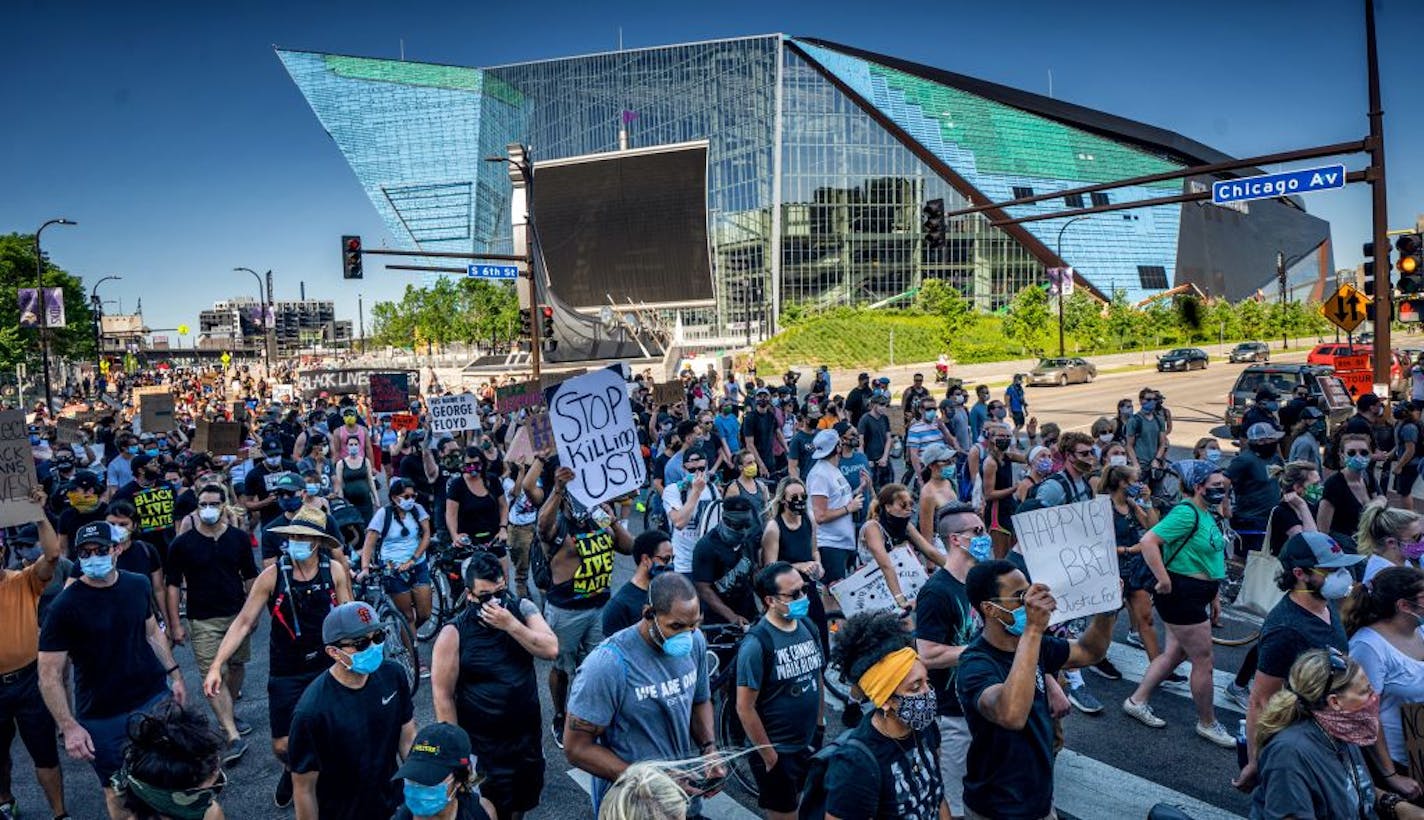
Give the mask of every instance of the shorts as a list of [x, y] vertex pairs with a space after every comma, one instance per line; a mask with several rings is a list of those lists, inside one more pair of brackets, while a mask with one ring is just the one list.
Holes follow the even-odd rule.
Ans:
[[1022, 411], [1013, 411], [1011, 414], [1016, 429], [1025, 426], [1025, 413]]
[[829, 585], [843, 579], [853, 571], [853, 566], [856, 559], [856, 551], [852, 549], [844, 549], [825, 547], [821, 547], [819, 551], [824, 574], [821, 580], [824, 584]]
[[1163, 622], [1172, 625], [1195, 625], [1208, 621], [1210, 604], [1217, 594], [1220, 582], [1216, 580], [1206, 580], [1168, 572], [1172, 585], [1172, 591], [1167, 594], [1154, 594], [1154, 606]]
[[758, 806], [770, 812], [794, 812], [798, 809], [802, 790], [808, 773], [809, 763], [813, 752], [809, 748], [797, 751], [778, 752], [778, 758], [774, 767], [768, 772], [760, 754], [749, 754], [748, 760], [759, 789]]
[[122, 767], [124, 751], [129, 741], [128, 729], [131, 719], [137, 715], [154, 711], [171, 697], [167, 689], [133, 710], [104, 718], [77, 718], [78, 722], [90, 735], [94, 751], [94, 758], [91, 765], [104, 788], [109, 788], [112, 776]]
[[385, 591], [388, 595], [397, 595], [410, 593], [415, 587], [431, 587], [431, 580], [428, 560], [424, 560], [403, 572], [392, 571], [384, 577], [383, 584]]
[[[199, 676], [206, 677], [224, 638], [238, 616], [234, 615], [209, 619], [190, 621], [188, 627], [190, 645], [197, 661]], [[243, 665], [250, 661], [250, 643], [251, 637], [250, 631], [228, 661], [228, 665]]]
[[1120, 575], [1124, 583], [1124, 597], [1138, 590], [1144, 590], [1150, 593], [1155, 589], [1156, 579], [1147, 566], [1144, 558], [1139, 554], [1130, 554], [1120, 565]]
[[498, 817], [507, 817], [516, 812], [528, 812], [539, 805], [545, 782], [545, 762], [542, 745], [542, 720], [531, 734], [515, 739], [494, 739], [474, 734], [469, 735], [475, 756], [477, 772], [485, 777], [480, 786], [481, 795], [489, 799], [496, 809]]
[[967, 770], [967, 755], [971, 739], [965, 716], [939, 715], [937, 720], [941, 735], [941, 743], [939, 753], [939, 763], [945, 799], [949, 806], [951, 817], [962, 817], [966, 813], [963, 798], [963, 780]]
[[554, 662], [554, 668], [572, 675], [587, 656], [604, 638], [601, 625], [602, 607], [592, 607], [584, 609], [565, 609], [546, 602], [544, 616], [549, 626], [558, 639], [558, 654]]
[[275, 739], [288, 737], [295, 708], [303, 694], [310, 684], [322, 675], [325, 671], [301, 675], [279, 676], [269, 677], [267, 685], [270, 736]]
[[0, 677], [0, 754], [7, 754], [17, 730], [37, 769], [51, 769], [59, 766], [58, 747], [56, 740], [56, 725], [44, 702], [39, 688], [37, 662], [24, 668]]

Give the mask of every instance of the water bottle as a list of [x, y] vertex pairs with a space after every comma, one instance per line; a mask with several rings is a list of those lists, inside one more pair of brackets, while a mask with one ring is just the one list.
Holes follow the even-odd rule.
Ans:
[[1247, 721], [1243, 719], [1238, 722], [1238, 731], [1236, 737], [1236, 750], [1238, 766], [1239, 769], [1244, 769], [1249, 759], [1247, 737]]

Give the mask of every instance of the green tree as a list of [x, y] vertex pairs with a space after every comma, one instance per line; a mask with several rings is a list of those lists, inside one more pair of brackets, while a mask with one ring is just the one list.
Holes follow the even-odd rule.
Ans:
[[[19, 329], [18, 288], [35, 288], [37, 274], [32, 234], [0, 234], [0, 366], [12, 368], [19, 362], [37, 360], [39, 330]], [[92, 360], [95, 356], [93, 316], [82, 281], [46, 259], [43, 285], [63, 288], [66, 327], [49, 329], [51, 356], [83, 361]]]
[[1203, 331], [1207, 339], [1227, 340], [1241, 338], [1241, 333], [1238, 313], [1235, 306], [1225, 299], [1214, 299], [1207, 303], [1204, 313]]
[[1125, 290], [1115, 289], [1107, 307], [1105, 320], [1109, 337], [1122, 349], [1140, 346], [1142, 341], [1140, 324], [1141, 313], [1129, 302]]
[[1086, 289], [1075, 289], [1064, 305], [1064, 325], [1066, 333], [1073, 336], [1080, 348], [1096, 349], [1104, 344], [1107, 334], [1107, 323], [1103, 315], [1103, 305], [1090, 295]]
[[977, 317], [970, 303], [957, 289], [938, 279], [926, 279], [922, 284], [919, 292], [916, 297], [915, 308], [942, 321], [942, 339], [944, 347], [954, 351], [961, 339], [964, 332], [975, 322]]
[[421, 347], [442, 347], [456, 342], [494, 344], [513, 340], [519, 332], [518, 302], [514, 289], [508, 285], [468, 279], [442, 278], [429, 287], [408, 286], [399, 301], [377, 303], [372, 310], [373, 321], [372, 338], [379, 345], [410, 349]]
[[1004, 311], [1003, 322], [1005, 336], [1026, 352], [1035, 355], [1042, 355], [1048, 348], [1050, 324], [1056, 329], [1056, 323], [1051, 323], [1048, 294], [1041, 286], [1029, 285], [1020, 290]]
[[1238, 322], [1238, 337], [1247, 336], [1253, 339], [1266, 339], [1271, 329], [1265, 305], [1253, 298], [1249, 298], [1240, 302], [1235, 306], [1235, 310]]

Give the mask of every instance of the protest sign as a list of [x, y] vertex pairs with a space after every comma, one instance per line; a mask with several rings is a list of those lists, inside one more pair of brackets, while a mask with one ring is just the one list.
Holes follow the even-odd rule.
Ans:
[[449, 395], [432, 398], [427, 402], [431, 431], [436, 434], [451, 434], [480, 428], [477, 397], [467, 393]]
[[390, 371], [367, 368], [348, 369], [309, 370], [299, 371], [295, 379], [295, 389], [305, 399], [314, 399], [324, 392], [333, 397], [344, 395], [370, 395], [370, 376], [374, 373], [386, 373]]
[[141, 432], [150, 433], [166, 432], [174, 429], [174, 398], [167, 388], [160, 388], [156, 391], [138, 394]]
[[533, 458], [533, 449], [531, 448], [528, 427], [521, 426], [516, 430], [505, 454], [505, 461], [523, 464]]
[[13, 526], [41, 520], [44, 516], [43, 508], [29, 499], [30, 493], [37, 483], [36, 471], [32, 452], [28, 437], [28, 428], [23, 410], [0, 411], [0, 526]]
[[501, 413], [508, 413], [542, 404], [543, 398], [539, 381], [527, 381], [519, 383], [496, 388], [496, 410]]
[[135, 493], [132, 500], [138, 517], [137, 525], [140, 532], [152, 532], [173, 527], [175, 492], [171, 486], [157, 486]]
[[239, 455], [244, 439], [244, 425], [234, 422], [211, 421], [203, 419], [198, 421], [192, 449], [196, 452], [209, 452], [215, 455]]
[[[879, 565], [872, 561], [845, 578], [829, 586], [846, 618], [862, 612], [890, 611], [896, 607], [895, 602]], [[912, 601], [928, 579], [918, 556], [907, 546], [901, 546], [890, 551], [888, 555], [897, 577], [902, 593]]]
[[588, 369], [579, 369], [563, 372], [544, 372], [539, 379], [539, 389], [544, 392], [550, 387], [587, 373]]
[[370, 373], [369, 378], [369, 387], [372, 411], [376, 413], [394, 413], [408, 411], [410, 406], [409, 391], [409, 375], [405, 373]]
[[671, 405], [685, 400], [686, 392], [681, 380], [659, 383], [653, 386], [652, 399], [654, 405]]
[[1405, 703], [1399, 705], [1402, 733], [1407, 753], [1409, 768], [1409, 776], [1417, 781], [1420, 777], [1424, 777], [1424, 703]]
[[537, 453], [554, 446], [554, 441], [550, 418], [547, 412], [540, 412], [530, 416], [528, 420], [529, 440], [531, 449]]
[[1016, 514], [1011, 518], [1032, 582], [1046, 584], [1058, 602], [1050, 620], [1051, 625], [1102, 612], [1116, 611], [1121, 605], [1122, 596], [1111, 500], [1106, 494], [1089, 500]]
[[617, 366], [594, 371], [548, 388], [544, 393], [561, 466], [572, 468], [574, 475], [567, 488], [574, 498], [587, 508], [636, 490], [643, 484], [645, 468], [625, 384]]
[[290, 403], [293, 399], [295, 393], [294, 386], [290, 384], [274, 384], [272, 387], [272, 399], [277, 402]]
[[72, 444], [77, 443], [83, 428], [83, 422], [78, 418], [65, 416], [61, 416], [56, 419], [56, 444]]
[[394, 413], [391, 418], [391, 429], [398, 432], [405, 431], [412, 431], [419, 429], [419, 421], [418, 417], [410, 413]]

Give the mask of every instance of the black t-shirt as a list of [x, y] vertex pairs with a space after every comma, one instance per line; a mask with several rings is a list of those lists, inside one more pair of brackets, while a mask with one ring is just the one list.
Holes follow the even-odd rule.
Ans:
[[868, 387], [858, 386], [850, 390], [846, 397], [845, 408], [850, 415], [852, 424], [857, 424], [862, 416], [867, 412], [869, 400], [873, 391]]
[[783, 631], [763, 618], [754, 625], [740, 645], [736, 662], [736, 684], [757, 691], [755, 710], [760, 715], [770, 742], [782, 753], [802, 751], [812, 745], [821, 709], [821, 687], [824, 662], [817, 630], [806, 620], [795, 621], [791, 631]]
[[[486, 485], [486, 495], [477, 495], [470, 490], [462, 475], [451, 479], [447, 487], [446, 494], [447, 501], [455, 502], [458, 508], [456, 524], [459, 534], [469, 535], [473, 541], [487, 540], [496, 534], [500, 526], [498, 490]], [[442, 508], [438, 513], [443, 517], [445, 512]], [[476, 537], [482, 535], [489, 536], [482, 539]]]
[[[272, 496], [276, 481], [285, 473], [299, 473], [296, 463], [284, 458], [278, 468], [269, 468], [264, 460], [259, 460], [244, 478], [242, 494], [263, 502]], [[264, 526], [281, 514], [280, 506], [273, 504], [259, 510], [261, 522]]]
[[148, 577], [120, 571], [114, 585], [98, 588], [81, 581], [72, 584], [59, 594], [48, 611], [39, 637], [40, 652], [67, 652], [74, 666], [76, 715], [83, 719], [99, 719], [121, 715], [143, 706], [166, 691], [164, 670], [146, 639], [146, 626], [151, 614], [151, 586]]
[[[755, 568], [751, 548], [745, 543], [738, 545], [724, 540], [718, 527], [708, 531], [695, 545], [693, 559], [693, 582], [710, 584], [724, 604], [734, 612], [750, 621], [755, 621], [759, 616], [752, 587], [752, 579]], [[704, 613], [705, 621], [712, 623], [723, 622], [722, 616], [709, 608]]]
[[1248, 450], [1243, 452], [1231, 461], [1225, 471], [1226, 477], [1231, 480], [1233, 491], [1233, 521], [1253, 529], [1263, 529], [1270, 510], [1280, 501], [1281, 491], [1278, 482], [1269, 476], [1269, 463], [1254, 452]]
[[[1281, 502], [1274, 507], [1268, 520], [1268, 544], [1271, 554], [1278, 556], [1288, 538], [1287, 531], [1293, 527], [1300, 526], [1304, 523], [1296, 511], [1289, 503]], [[1315, 505], [1307, 503], [1313, 521], [1317, 510]]]
[[887, 737], [874, 728], [873, 720], [865, 719], [849, 735], [865, 744], [873, 754], [873, 762], [863, 752], [847, 744], [833, 758], [826, 771], [827, 814], [842, 818], [893, 818], [897, 820], [938, 820], [940, 806], [944, 798], [938, 760], [940, 733], [937, 725], [933, 723], [924, 731], [915, 733], [913, 746]]
[[190, 621], [200, 621], [215, 618], [236, 616], [246, 600], [244, 582], [257, 578], [258, 572], [249, 536], [245, 531], [227, 525], [217, 539], [206, 536], [195, 527], [175, 538], [169, 549], [166, 582], [171, 587], [180, 587], [187, 583], [187, 615]]
[[1333, 603], [1327, 604], [1330, 616], [1329, 623], [1298, 605], [1288, 594], [1275, 605], [1263, 622], [1259, 646], [1258, 670], [1262, 673], [1287, 680], [1292, 663], [1305, 651], [1333, 647], [1344, 653], [1348, 653], [1348, 641], [1337, 608]]
[[742, 428], [741, 432], [744, 440], [750, 439], [763, 462], [770, 467], [774, 459], [773, 453], [775, 438], [775, 432], [779, 426], [775, 415], [769, 408], [764, 412], [755, 410], [746, 414], [742, 422]]
[[[268, 527], [263, 530], [260, 540], [260, 547], [261, 559], [265, 560], [277, 558], [283, 554], [282, 548], [291, 536], [283, 533], [274, 532], [275, 527]], [[343, 541], [332, 516], [325, 516], [325, 531], [339, 543]], [[278, 521], [276, 526], [283, 526], [294, 517], [296, 513], [290, 515], [283, 513], [284, 521]], [[326, 546], [319, 541], [317, 546]]]
[[289, 738], [289, 760], [292, 773], [320, 772], [315, 792], [323, 820], [372, 820], [389, 817], [402, 802], [400, 781], [394, 781], [402, 728], [413, 719], [413, 703], [403, 670], [388, 660], [369, 676], [361, 689], [351, 689], [337, 681], [331, 673], [322, 674], [305, 690], [294, 711]]
[[[1333, 510], [1330, 528], [1331, 533], [1342, 533], [1353, 537], [1357, 530], [1363, 506], [1350, 488], [1343, 472], [1337, 472], [1324, 481], [1322, 500], [1331, 502]], [[1372, 497], [1378, 493], [1378, 486], [1372, 472], [1365, 472], [1363, 479], [1368, 495]]]
[[198, 507], [197, 495], [193, 488], [187, 488], [180, 491], [174, 501], [173, 518], [175, 525], [187, 516], [197, 511]]
[[74, 542], [78, 529], [85, 524], [105, 519], [107, 515], [108, 504], [101, 502], [96, 509], [90, 512], [82, 513], [71, 507], [60, 514], [56, 528], [57, 532], [68, 539], [70, 560], [77, 561], [77, 546]]
[[608, 636], [641, 620], [643, 608], [648, 602], [648, 591], [637, 586], [630, 580], [621, 586], [612, 596], [603, 609], [601, 615], [601, 623], [604, 636]]
[[1053, 793], [1053, 724], [1045, 691], [1045, 678], [1057, 674], [1069, 657], [1070, 645], [1065, 639], [1042, 635], [1034, 697], [1024, 728], [1015, 732], [992, 722], [978, 710], [980, 697], [988, 687], [1006, 682], [1016, 654], [992, 647], [981, 635], [960, 656], [956, 686], [971, 736], [964, 780], [964, 804], [979, 814], [1004, 820], [1035, 820], [1051, 812]]
[[[950, 646], [967, 646], [983, 629], [982, 619], [970, 604], [965, 586], [946, 569], [940, 568], [932, 574], [920, 591], [916, 599], [916, 638]], [[956, 669], [952, 667], [928, 669], [929, 680], [937, 694], [938, 715], [959, 716], [964, 715], [955, 688]]]
[[868, 460], [874, 463], [884, 456], [884, 452], [889, 440], [890, 425], [888, 416], [882, 415], [878, 417], [873, 413], [867, 412], [857, 423], [857, 429], [861, 437], [863, 450]]
[[397, 471], [397, 475], [411, 482], [417, 494], [417, 502], [428, 509], [431, 508], [431, 501], [434, 490], [432, 483], [427, 479], [422, 455], [420, 449], [423, 443], [411, 452], [401, 457]]

